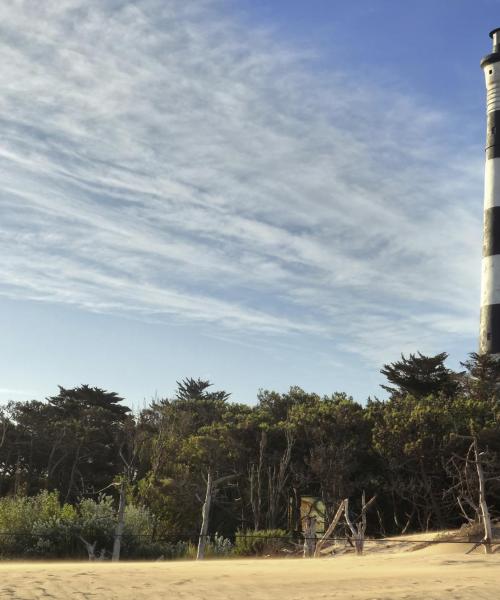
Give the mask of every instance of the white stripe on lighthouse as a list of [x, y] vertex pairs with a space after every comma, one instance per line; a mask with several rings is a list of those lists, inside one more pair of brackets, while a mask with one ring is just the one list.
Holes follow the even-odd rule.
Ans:
[[485, 306], [493, 304], [500, 304], [500, 256], [499, 254], [483, 257], [482, 262], [481, 295], [481, 306]]
[[492, 112], [500, 109], [500, 83], [499, 79], [500, 75], [500, 65], [497, 63], [487, 65], [484, 69], [484, 73], [487, 91], [486, 104], [487, 112]]
[[500, 158], [492, 158], [486, 160], [485, 173], [484, 204], [484, 210], [496, 206], [500, 206]]

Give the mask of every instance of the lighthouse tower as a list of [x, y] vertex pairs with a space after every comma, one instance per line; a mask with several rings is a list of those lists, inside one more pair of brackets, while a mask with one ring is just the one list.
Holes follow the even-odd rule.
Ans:
[[479, 349], [480, 353], [487, 353], [500, 356], [500, 27], [490, 33], [493, 43], [492, 53], [484, 57], [481, 62], [481, 67], [484, 71], [487, 93], [487, 120], [486, 153], [484, 205], [484, 222], [481, 297], [480, 336]]

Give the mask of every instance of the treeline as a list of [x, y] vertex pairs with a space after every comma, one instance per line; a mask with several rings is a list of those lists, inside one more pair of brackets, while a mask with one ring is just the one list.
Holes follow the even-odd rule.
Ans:
[[301, 531], [300, 505], [303, 495], [322, 499], [329, 522], [343, 498], [350, 498], [353, 512], [363, 495], [378, 497], [370, 514], [368, 534], [387, 535], [406, 531], [457, 526], [477, 515], [473, 477], [467, 477], [467, 451], [473, 438], [484, 453], [488, 482], [487, 497], [493, 516], [500, 508], [500, 424], [500, 365], [489, 356], [472, 354], [459, 373], [445, 367], [446, 353], [434, 356], [412, 355], [383, 367], [388, 400], [368, 399], [364, 407], [342, 392], [323, 397], [294, 386], [286, 393], [259, 391], [256, 406], [234, 403], [226, 391], [214, 391], [208, 381], [187, 379], [179, 383], [174, 398], [156, 400], [135, 416], [117, 394], [86, 386], [70, 389], [60, 388], [58, 394], [43, 401], [11, 402], [3, 410], [0, 423], [0, 496], [4, 507], [14, 498], [37, 498], [57, 492], [60, 505], [94, 507], [106, 496], [116, 514], [127, 505], [129, 519], [140, 510], [147, 514], [147, 534], [152, 539], [196, 541], [200, 530], [208, 477], [221, 483], [214, 489], [207, 535], [233, 539], [236, 533], [269, 530]]

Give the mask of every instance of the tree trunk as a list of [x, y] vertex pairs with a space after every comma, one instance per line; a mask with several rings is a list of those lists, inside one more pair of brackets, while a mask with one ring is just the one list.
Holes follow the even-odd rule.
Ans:
[[93, 544], [91, 544], [85, 540], [82, 536], [78, 536], [83, 543], [87, 551], [88, 555], [89, 561], [93, 561], [96, 560], [95, 550], [97, 543], [95, 540]]
[[114, 540], [112, 556], [112, 561], [119, 561], [120, 557], [121, 543], [124, 527], [124, 521], [126, 501], [126, 491], [125, 480], [122, 480], [120, 487], [119, 505]]
[[213, 479], [210, 467], [207, 474], [207, 481], [205, 501], [202, 510], [202, 522], [197, 551], [197, 560], [200, 560], [204, 558], [205, 550], [208, 534], [210, 510], [213, 497], [216, 495], [218, 487], [224, 483], [226, 483], [238, 477], [238, 474], [233, 474]]
[[365, 534], [367, 526], [367, 521], [366, 514], [368, 509], [376, 499], [374, 495], [367, 503], [365, 493], [363, 490], [362, 497], [362, 506], [360, 519], [355, 526], [352, 522], [349, 514], [348, 499], [344, 500], [345, 508], [344, 513], [347, 524], [352, 533], [356, 554], [361, 555], [363, 554], [364, 546]]
[[[420, 470], [422, 478], [428, 498], [430, 506], [430, 512], [434, 514], [437, 520], [440, 529], [445, 529], [445, 522], [439, 505], [435, 498], [434, 493], [432, 487], [432, 483], [428, 475], [426, 470], [422, 459], [420, 459]], [[427, 524], [430, 520], [430, 516], [427, 517]], [[428, 530], [428, 524], [427, 527]]]
[[52, 445], [48, 460], [47, 467], [47, 475], [46, 480], [45, 487], [48, 491], [50, 488], [50, 483], [52, 476], [54, 472], [62, 461], [67, 457], [67, 453], [63, 452], [61, 457], [54, 462], [54, 458], [57, 450], [58, 450], [65, 435], [66, 431], [64, 427], [63, 427], [58, 437]]
[[364, 533], [360, 523], [357, 524], [357, 527], [355, 527], [350, 518], [349, 511], [349, 501], [347, 498], [345, 501], [345, 509], [344, 513], [346, 522], [351, 532], [353, 538], [355, 550], [357, 555], [362, 555], [363, 551], [364, 543]]
[[278, 495], [277, 491], [276, 478], [276, 467], [268, 466], [268, 471], [267, 475], [268, 479], [268, 502], [267, 525], [267, 529], [276, 529], [276, 510]]
[[250, 467], [249, 479], [250, 487], [250, 502], [252, 510], [254, 531], [258, 531], [260, 528], [261, 497], [261, 491], [260, 486], [261, 486], [259, 470], [253, 463]]
[[285, 486], [287, 482], [289, 473], [288, 472], [294, 440], [292, 433], [288, 429], [285, 431], [286, 439], [286, 447], [279, 463], [279, 466], [268, 467], [268, 529], [276, 529], [278, 522], [278, 513], [280, 508], [280, 504]]
[[198, 544], [196, 560], [201, 560], [204, 558], [209, 522], [209, 515], [211, 506], [213, 481], [211, 472], [209, 469], [207, 476], [207, 481], [205, 501], [202, 510], [202, 522]]
[[486, 499], [485, 482], [484, 474], [481, 460], [481, 456], [478, 449], [477, 439], [474, 437], [474, 452], [479, 484], [479, 502], [484, 529], [484, 534], [483, 543], [485, 548], [485, 552], [489, 554], [492, 553], [492, 549], [491, 545], [493, 536], [492, 533], [492, 528], [490, 515]]
[[21, 469], [19, 455], [18, 456], [16, 462], [15, 472], [14, 479], [14, 497], [16, 497], [20, 495], [21, 489]]
[[70, 478], [65, 499], [65, 503], [69, 502], [70, 495], [74, 484], [75, 474], [77, 466], [80, 457], [81, 441], [77, 447], [74, 460], [72, 466], [70, 474]]
[[267, 433], [262, 430], [259, 448], [259, 460], [256, 475], [256, 497], [255, 501], [254, 524], [254, 530], [257, 531], [260, 529], [262, 504], [262, 475], [265, 452], [267, 444]]
[[[0, 497], [4, 497], [4, 482], [5, 484], [7, 478], [6, 475], [6, 469], [1, 470], [0, 479]], [[6, 454], [4, 458], [4, 463], [5, 465], [9, 465], [12, 453], [10, 448], [7, 448], [7, 450]]]
[[293, 489], [293, 496], [290, 509], [289, 530], [299, 532], [302, 530], [301, 505], [301, 495], [298, 487], [294, 486]]

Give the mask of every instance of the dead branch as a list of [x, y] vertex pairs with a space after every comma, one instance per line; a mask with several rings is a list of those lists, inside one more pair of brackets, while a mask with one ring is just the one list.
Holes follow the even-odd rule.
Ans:
[[367, 528], [367, 521], [366, 514], [369, 509], [376, 499], [374, 495], [367, 503], [365, 493], [363, 490], [362, 497], [362, 508], [358, 522], [354, 525], [350, 518], [349, 511], [349, 502], [347, 498], [344, 502], [345, 504], [344, 516], [347, 524], [352, 534], [355, 548], [357, 554], [361, 555], [363, 552], [366, 528]]
[[97, 559], [95, 552], [95, 550], [97, 542], [95, 540], [92, 545], [80, 535], [79, 534], [79, 538], [83, 543], [87, 551], [88, 555], [89, 561], [93, 561]]
[[315, 551], [314, 556], [319, 558], [321, 550], [332, 534], [338, 524], [339, 521], [345, 508], [346, 500], [343, 500], [340, 505], [334, 517], [327, 530], [324, 534], [322, 538], [317, 542]]

